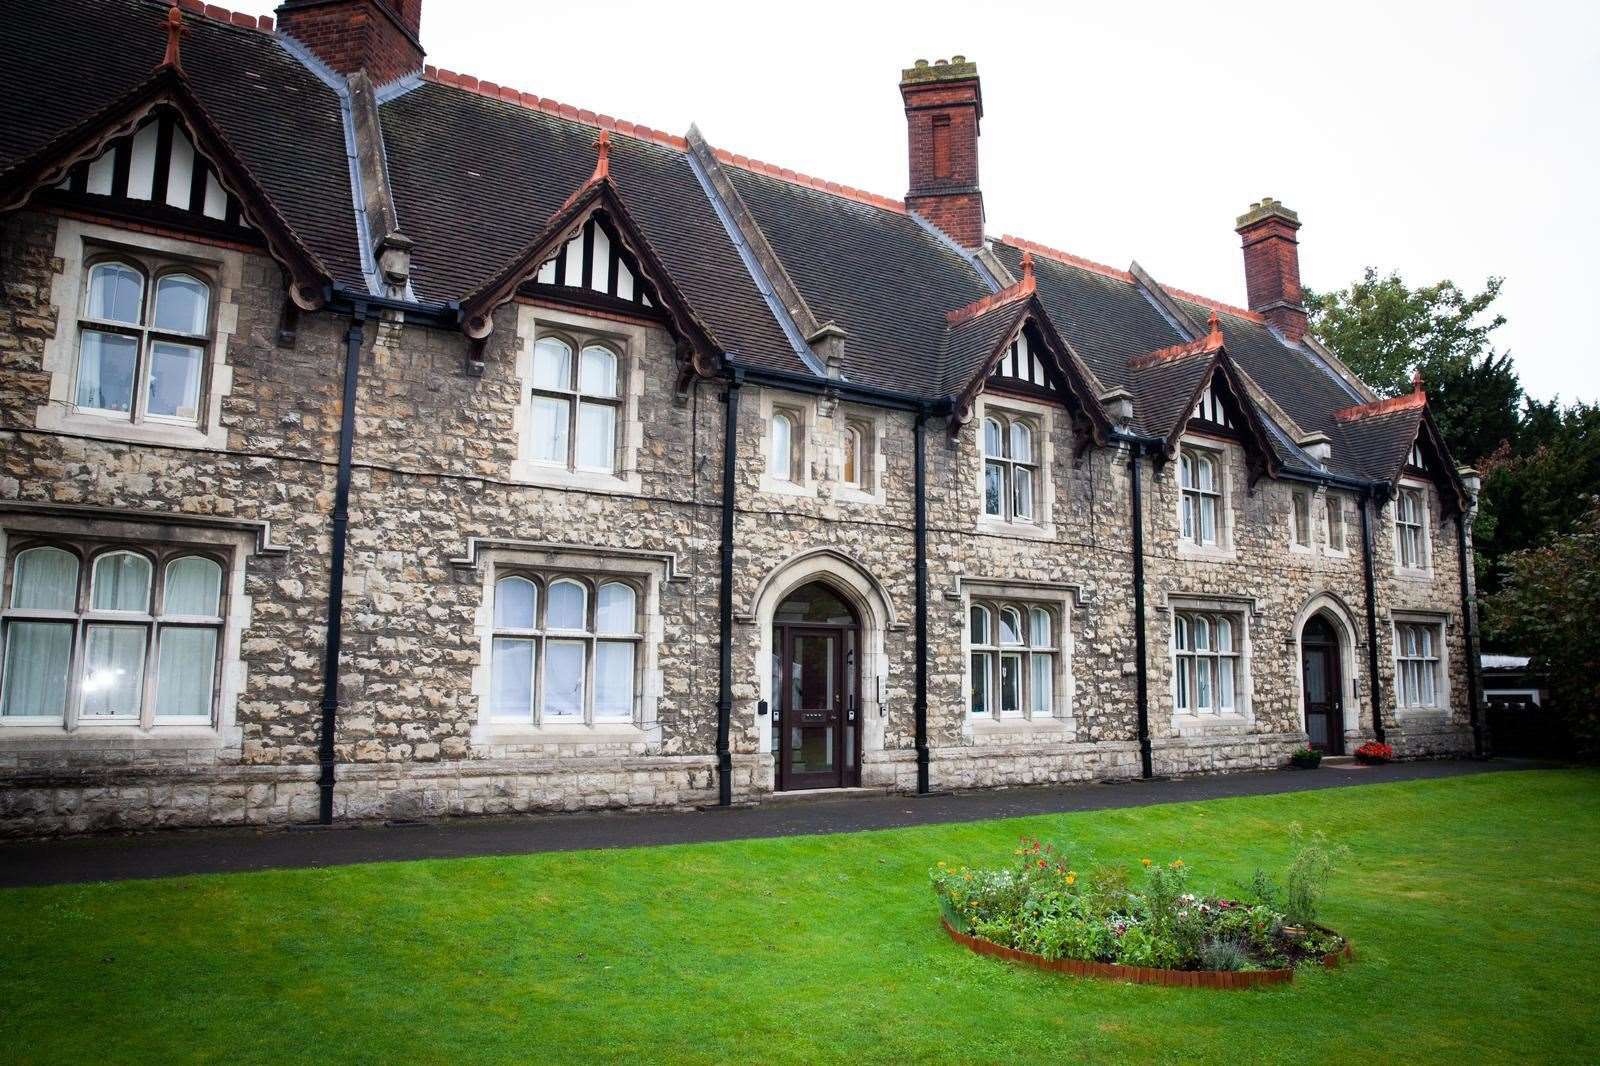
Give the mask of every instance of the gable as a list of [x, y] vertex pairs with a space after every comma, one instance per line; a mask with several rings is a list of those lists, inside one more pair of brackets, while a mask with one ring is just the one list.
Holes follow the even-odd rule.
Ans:
[[1189, 416], [1190, 424], [1199, 423], [1201, 428], [1235, 431], [1237, 426], [1229, 411], [1233, 404], [1231, 396], [1227, 396], [1221, 387], [1219, 375], [1213, 373], [1209, 382]]
[[585, 300], [597, 296], [646, 308], [656, 306], [649, 293], [650, 283], [640, 276], [637, 263], [624, 247], [603, 215], [596, 213], [585, 222], [579, 232], [565, 242], [560, 251], [542, 264], [533, 280], [534, 287], [559, 298], [577, 296]]
[[1006, 351], [995, 364], [987, 379], [987, 385], [1017, 386], [1048, 391], [1053, 393], [1058, 391], [1048, 369], [1042, 353], [1034, 342], [1030, 341], [1027, 329], [1022, 329], [1014, 337]]
[[96, 157], [79, 161], [44, 195], [47, 202], [87, 209], [100, 213], [142, 218], [246, 241], [259, 240], [245, 217], [239, 198], [225, 187], [214, 166], [199, 152], [184, 121], [170, 108], [161, 107], [148, 114], [132, 132], [109, 142]]

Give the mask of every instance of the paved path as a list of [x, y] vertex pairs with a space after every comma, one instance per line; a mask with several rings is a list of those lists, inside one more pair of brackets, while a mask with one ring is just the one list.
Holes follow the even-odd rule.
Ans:
[[844, 832], [1314, 790], [1358, 784], [1431, 779], [1508, 770], [1547, 768], [1555, 764], [1509, 759], [1486, 761], [1433, 761], [1370, 767], [1326, 765], [1315, 772], [1286, 770], [1153, 781], [1005, 789], [916, 797], [901, 795], [857, 795], [788, 801], [751, 807], [670, 812], [555, 814], [448, 820], [416, 825], [263, 830], [239, 828], [178, 831], [0, 844], [0, 887], [9, 887], [390, 861], [639, 846]]

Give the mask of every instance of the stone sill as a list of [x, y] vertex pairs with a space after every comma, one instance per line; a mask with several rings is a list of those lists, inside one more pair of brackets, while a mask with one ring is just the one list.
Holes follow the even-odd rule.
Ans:
[[479, 730], [473, 738], [475, 743], [482, 746], [507, 747], [521, 745], [572, 744], [617, 744], [644, 743], [647, 739], [647, 732], [637, 725], [629, 723], [610, 723], [591, 725], [562, 724], [543, 727], [520, 726], [509, 723], [490, 723]]
[[1052, 541], [1056, 539], [1056, 530], [1053, 523], [1040, 524], [1023, 522], [1007, 522], [981, 517], [975, 527], [975, 532], [981, 534], [1027, 540], [1044, 541]]
[[1245, 716], [1237, 714], [1211, 716], [1187, 715], [1175, 715], [1172, 719], [1172, 725], [1178, 736], [1254, 735], [1251, 720]]
[[1212, 546], [1204, 547], [1195, 546], [1188, 542], [1180, 540], [1178, 544], [1177, 558], [1181, 560], [1188, 561], [1230, 562], [1237, 561], [1238, 555], [1236, 549], [1229, 547]]
[[1065, 718], [1016, 719], [1010, 718], [997, 720], [992, 718], [968, 718], [973, 736], [1032, 736], [1061, 735], [1074, 740], [1077, 734], [1072, 720]]
[[618, 494], [640, 494], [642, 487], [641, 475], [635, 471], [624, 475], [573, 471], [563, 467], [548, 466], [528, 460], [517, 460], [512, 464], [511, 479], [530, 486], [560, 489], [579, 489], [596, 492]]
[[122, 750], [145, 751], [156, 749], [219, 749], [229, 746], [220, 732], [209, 725], [186, 724], [156, 725], [148, 730], [133, 725], [81, 727], [70, 732], [59, 726], [8, 724], [0, 726], [0, 750], [11, 752], [42, 751]]

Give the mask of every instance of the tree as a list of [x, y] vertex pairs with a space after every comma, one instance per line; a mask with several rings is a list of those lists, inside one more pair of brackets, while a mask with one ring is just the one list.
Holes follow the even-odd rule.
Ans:
[[1600, 615], [1600, 500], [1589, 496], [1587, 513], [1572, 532], [1557, 535], [1541, 546], [1513, 553], [1507, 560], [1508, 574], [1504, 587], [1485, 601], [1484, 624], [1485, 638], [1513, 645], [1532, 657], [1531, 668], [1546, 673], [1552, 701], [1582, 752], [1591, 756], [1600, 751], [1600, 626], [1594, 623]]
[[1397, 272], [1381, 277], [1369, 266], [1361, 278], [1346, 288], [1327, 293], [1306, 292], [1311, 331], [1379, 394], [1396, 395], [1410, 390], [1412, 370], [1420, 370], [1430, 394], [1430, 404], [1451, 453], [1461, 463], [1475, 464], [1515, 437], [1522, 391], [1509, 354], [1495, 351], [1489, 335], [1506, 321], [1491, 309], [1504, 280], [1491, 276], [1480, 293], [1468, 294], [1450, 280], [1412, 289]]

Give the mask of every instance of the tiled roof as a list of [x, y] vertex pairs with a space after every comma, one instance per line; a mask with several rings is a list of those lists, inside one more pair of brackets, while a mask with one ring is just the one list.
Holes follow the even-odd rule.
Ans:
[[[182, 46], [182, 68], [197, 97], [294, 230], [338, 278], [360, 281], [361, 275], [338, 95], [279, 45], [272, 35], [210, 18], [190, 16]], [[27, 159], [56, 136], [148, 79], [164, 55], [166, 36], [164, 19], [170, 5], [154, 0], [53, 0], [7, 4], [0, 25], [5, 91], [0, 93], [0, 173]]]
[[[742, 364], [812, 375], [781, 302], [773, 303], [741, 253], [726, 204], [697, 174], [683, 138], [459, 74], [427, 68], [422, 77], [384, 90], [379, 112], [400, 230], [414, 241], [412, 289], [424, 301], [458, 300], [504, 270], [593, 170], [597, 129], [613, 130], [611, 165], [618, 198], [696, 315]], [[994, 286], [971, 258], [897, 202], [716, 149], [729, 183], [815, 319], [844, 329], [843, 372], [853, 382], [936, 399], [965, 386], [1017, 315], [990, 312], [952, 323], [951, 313], [990, 296]], [[1135, 429], [1162, 435], [1212, 360], [1140, 357], [1190, 344], [1194, 327], [1217, 311], [1228, 359], [1304, 432], [1325, 432], [1333, 443], [1329, 472], [1373, 479], [1390, 477], [1416, 433], [1418, 412], [1348, 421], [1335, 413], [1367, 400], [1305, 344], [1288, 344], [1256, 314], [1174, 289], [1150, 290], [1148, 277], [1010, 236], [991, 243], [998, 262], [1019, 277], [1023, 252], [1034, 254], [1039, 312], [1103, 388], [1126, 387], [1135, 394]], [[363, 284], [340, 95], [255, 20], [215, 11], [188, 17], [182, 65], [197, 97], [297, 234], [340, 281]], [[0, 175], [149, 76], [163, 53], [166, 4], [158, 0], [56, 0], [8, 5], [0, 29], [8, 92], [0, 95]], [[1267, 434], [1278, 462], [1310, 474], [1318, 470], [1283, 426], [1270, 423]]]

